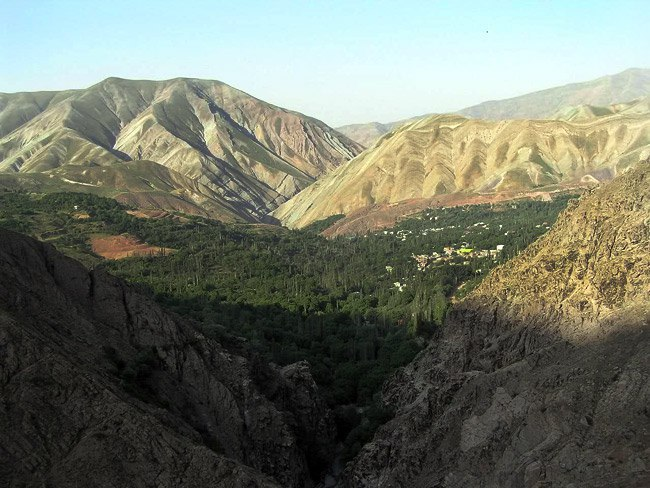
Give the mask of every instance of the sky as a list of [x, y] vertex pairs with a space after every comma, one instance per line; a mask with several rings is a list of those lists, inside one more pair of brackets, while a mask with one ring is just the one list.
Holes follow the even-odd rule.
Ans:
[[454, 111], [487, 100], [505, 98], [568, 83], [584, 81], [636, 67], [650, 69], [650, 0], [479, 1], [281, 0], [198, 1], [134, 0], [0, 0], [0, 92], [51, 90], [88, 87], [110, 76], [137, 79], [199, 78], [220, 80], [270, 103], [311, 115], [333, 126], [374, 121], [388, 122], [426, 113]]

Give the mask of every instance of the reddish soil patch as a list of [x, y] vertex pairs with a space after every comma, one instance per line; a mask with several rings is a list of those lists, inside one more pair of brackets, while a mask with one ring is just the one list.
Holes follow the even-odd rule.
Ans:
[[161, 256], [175, 251], [173, 249], [154, 246], [141, 242], [134, 237], [126, 234], [117, 236], [96, 236], [91, 238], [91, 245], [94, 253], [108, 259], [114, 260], [137, 256]]

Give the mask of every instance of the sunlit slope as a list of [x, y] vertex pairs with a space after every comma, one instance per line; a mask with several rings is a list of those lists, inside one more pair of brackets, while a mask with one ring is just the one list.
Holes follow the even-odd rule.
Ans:
[[[508, 119], [553, 119], [560, 118], [565, 120], [586, 119], [619, 112], [629, 101], [650, 95], [650, 69], [630, 69], [620, 73], [585, 82], [576, 83], [532, 93], [509, 99], [485, 102], [459, 111], [461, 115], [475, 118], [499, 120]], [[394, 122], [382, 123], [374, 122], [348, 125], [336, 128], [342, 133], [367, 148], [371, 147], [381, 136], [407, 123], [427, 117], [426, 115]]]
[[322, 175], [359, 153], [361, 147], [318, 120], [268, 104], [221, 82], [191, 79], [177, 79], [165, 81], [135, 81], [110, 78], [85, 90], [56, 93], [0, 94], [0, 172], [45, 173], [67, 165], [94, 165], [105, 166], [132, 160], [151, 160], [210, 188], [243, 211], [255, 217], [260, 217]]
[[0, 173], [0, 190], [15, 190], [40, 193], [73, 192], [91, 193], [102, 196], [109, 197], [133, 207], [143, 209], [158, 209], [213, 218], [224, 221], [254, 221], [255, 219], [239, 207], [226, 200], [213, 189], [166, 167], [150, 161], [132, 161], [113, 165], [88, 167], [75, 165], [66, 165], [46, 173]]
[[576, 122], [583, 122], [593, 120], [597, 118], [610, 116], [618, 114], [624, 114], [629, 115], [650, 113], [650, 96], [645, 96], [629, 102], [618, 103], [607, 106], [599, 106], [586, 104], [573, 107], [567, 107], [555, 113], [552, 118], [555, 119]]
[[650, 153], [650, 116], [644, 113], [600, 118], [580, 124], [554, 120], [514, 120], [497, 122], [468, 119], [458, 116], [433, 116], [407, 125], [385, 136], [372, 148], [317, 182], [277, 209], [273, 214], [291, 227], [299, 227], [334, 214], [346, 214], [357, 209], [377, 204], [390, 204], [408, 200], [461, 192], [468, 194], [524, 191], [557, 185], [591, 183], [612, 178]]

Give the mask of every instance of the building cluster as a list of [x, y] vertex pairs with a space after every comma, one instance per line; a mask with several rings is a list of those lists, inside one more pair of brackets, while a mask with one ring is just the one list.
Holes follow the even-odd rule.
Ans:
[[418, 255], [412, 254], [412, 258], [416, 261], [417, 269], [420, 271], [424, 271], [430, 264], [444, 262], [458, 256], [465, 258], [473, 257], [478, 258], [493, 258], [495, 261], [504, 248], [503, 244], [497, 245], [495, 249], [489, 249], [478, 250], [467, 247], [467, 243], [464, 243], [461, 247], [457, 248], [453, 246], [446, 246], [443, 250], [443, 255], [437, 252], [433, 252], [429, 254], [424, 254]]

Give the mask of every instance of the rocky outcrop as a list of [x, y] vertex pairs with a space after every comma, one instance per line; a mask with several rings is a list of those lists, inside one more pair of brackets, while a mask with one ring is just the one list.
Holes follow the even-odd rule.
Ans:
[[272, 400], [280, 409], [289, 414], [286, 419], [296, 434], [298, 442], [306, 457], [311, 473], [322, 473], [330, 466], [334, 453], [332, 440], [336, 438], [337, 433], [331, 412], [318, 393], [317, 386], [311, 374], [309, 364], [306, 360], [283, 367], [279, 370], [258, 378], [258, 384], [266, 396]]
[[214, 486], [233, 487], [310, 486], [312, 474], [323, 462], [323, 451], [331, 448], [334, 437], [332, 421], [304, 362], [281, 369], [252, 358], [244, 358], [199, 333], [191, 324], [162, 310], [150, 299], [113, 277], [99, 270], [90, 271], [47, 245], [8, 231], [0, 230], [0, 485], [7, 486]]
[[650, 364], [650, 302], [650, 162], [645, 162], [602, 188], [582, 198], [562, 215], [553, 229], [516, 258], [493, 271], [473, 294], [454, 308], [438, 338], [407, 367], [396, 374], [384, 388], [384, 400], [396, 409], [396, 417], [382, 428], [347, 469], [347, 484], [352, 487], [638, 487], [650, 485]]

